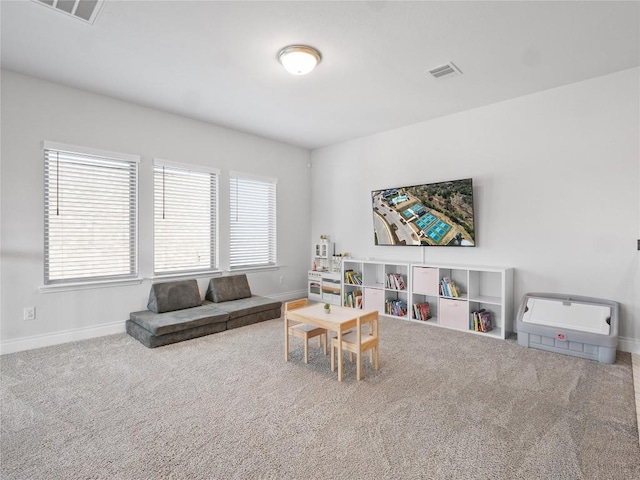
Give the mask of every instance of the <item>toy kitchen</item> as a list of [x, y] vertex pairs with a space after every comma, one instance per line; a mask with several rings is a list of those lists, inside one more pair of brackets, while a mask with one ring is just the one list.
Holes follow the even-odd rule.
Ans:
[[332, 250], [333, 244], [323, 235], [320, 242], [314, 244], [313, 261], [313, 266], [312, 270], [308, 271], [308, 299], [314, 301], [328, 303], [335, 305], [341, 305], [341, 257], [334, 256]]

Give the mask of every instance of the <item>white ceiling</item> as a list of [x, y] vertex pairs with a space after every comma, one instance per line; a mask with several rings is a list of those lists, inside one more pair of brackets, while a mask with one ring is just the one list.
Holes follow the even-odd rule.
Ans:
[[[3, 68], [267, 137], [311, 149], [634, 67], [640, 64], [640, 2], [470, 1], [360, 1], [289, 2], [275, 1], [134, 1], [106, 0], [94, 26], [65, 15], [30, 0], [1, 1], [1, 59]], [[285, 72], [275, 57], [282, 47], [296, 43], [310, 44], [321, 51], [324, 59], [314, 72], [306, 76], [293, 76]], [[451, 60], [463, 71], [463, 76], [435, 81], [426, 72]]]

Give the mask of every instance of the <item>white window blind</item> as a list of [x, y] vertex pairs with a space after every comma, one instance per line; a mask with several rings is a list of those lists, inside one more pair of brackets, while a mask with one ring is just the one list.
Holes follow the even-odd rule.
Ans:
[[230, 269], [236, 269], [266, 266], [276, 265], [276, 180], [270, 179], [261, 179], [231, 172], [230, 179]]
[[184, 166], [157, 160], [154, 163], [154, 272], [158, 274], [179, 273], [189, 273], [215, 270], [217, 266], [218, 235], [217, 231], [218, 179], [219, 175], [216, 170], [200, 170], [196, 167]]
[[136, 277], [137, 273], [137, 187], [138, 157], [134, 156], [46, 142], [44, 146], [45, 162], [45, 284], [76, 282]]

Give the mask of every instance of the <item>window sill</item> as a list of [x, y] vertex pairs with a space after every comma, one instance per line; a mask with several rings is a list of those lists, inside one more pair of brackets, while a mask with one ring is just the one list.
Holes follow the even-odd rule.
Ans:
[[214, 276], [218, 276], [222, 275], [222, 270], [213, 270], [211, 271], [198, 272], [184, 273], [173, 273], [161, 274], [153, 275], [149, 280], [163, 280], [180, 279], [201, 278]]
[[228, 271], [230, 274], [241, 273], [250, 273], [264, 271], [276, 271], [280, 269], [280, 265], [270, 265], [272, 266], [249, 267], [239, 267], [235, 269], [231, 269]]
[[137, 278], [114, 280], [68, 283], [63, 283], [39, 286], [39, 290], [43, 293], [53, 293], [71, 291], [92, 289], [101, 288], [116, 287], [141, 284], [144, 279], [139, 277]]

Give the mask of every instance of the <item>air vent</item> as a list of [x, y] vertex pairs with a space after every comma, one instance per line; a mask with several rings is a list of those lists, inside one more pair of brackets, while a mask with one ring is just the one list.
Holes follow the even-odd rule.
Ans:
[[102, 7], [104, 0], [33, 0], [39, 4], [44, 5], [59, 12], [88, 23], [93, 24]]
[[461, 75], [463, 74], [453, 62], [450, 62], [446, 64], [432, 69], [427, 72], [434, 78], [439, 79], [450, 78]]

